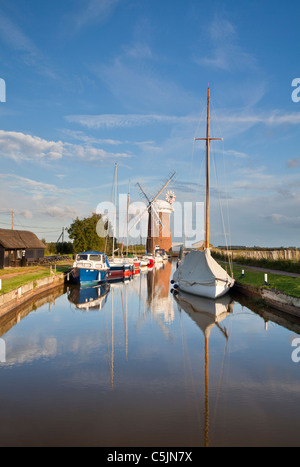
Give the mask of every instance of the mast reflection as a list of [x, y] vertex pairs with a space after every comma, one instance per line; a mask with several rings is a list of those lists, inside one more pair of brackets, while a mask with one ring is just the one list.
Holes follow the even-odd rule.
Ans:
[[191, 295], [187, 293], [175, 291], [173, 290], [173, 295], [179, 310], [186, 312], [202, 331], [205, 339], [205, 347], [204, 351], [205, 359], [205, 380], [204, 421], [204, 446], [209, 447], [209, 338], [212, 330], [216, 325], [220, 330], [227, 341], [228, 335], [226, 328], [223, 329], [220, 324], [229, 314], [233, 312], [233, 302], [230, 296], [226, 295], [216, 300]]

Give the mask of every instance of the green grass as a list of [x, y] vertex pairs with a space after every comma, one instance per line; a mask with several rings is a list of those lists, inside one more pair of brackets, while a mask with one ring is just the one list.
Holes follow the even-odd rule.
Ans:
[[[244, 266], [233, 265], [233, 274], [236, 281], [240, 283], [245, 285], [249, 285], [257, 288], [259, 287], [270, 288], [278, 290], [288, 295], [300, 298], [300, 277], [286, 276], [277, 274], [273, 274], [268, 272], [268, 284], [267, 287], [264, 283], [264, 271], [260, 272], [251, 270]], [[241, 277], [242, 269], [243, 269], [245, 273], [244, 277]]]
[[[35, 267], [33, 272], [26, 272], [26, 268], [17, 268], [13, 271], [9, 269], [9, 273], [16, 272], [23, 272], [23, 274], [10, 278], [6, 279], [2, 277], [2, 288], [0, 294], [4, 294], [21, 286], [40, 279], [50, 276], [50, 268], [40, 267]], [[56, 266], [56, 273], [63, 273], [67, 271], [68, 267], [66, 266]], [[54, 266], [52, 269], [54, 273]], [[7, 269], [3, 271], [8, 271]], [[1, 273], [2, 276], [2, 270]]]

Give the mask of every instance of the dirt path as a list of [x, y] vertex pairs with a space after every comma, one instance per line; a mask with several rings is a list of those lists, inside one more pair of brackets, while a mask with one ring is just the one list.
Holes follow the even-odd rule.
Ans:
[[279, 275], [289, 276], [296, 277], [300, 277], [300, 273], [298, 273], [283, 271], [271, 269], [255, 267], [255, 266], [244, 265], [237, 263], [232, 263], [238, 266], [243, 267], [246, 269], [250, 269], [258, 271], [260, 271], [263, 273], [271, 273]]

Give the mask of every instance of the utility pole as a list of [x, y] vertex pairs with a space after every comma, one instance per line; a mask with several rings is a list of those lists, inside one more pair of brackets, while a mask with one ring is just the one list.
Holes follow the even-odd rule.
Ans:
[[11, 229], [14, 230], [14, 210], [12, 210], [12, 225]]

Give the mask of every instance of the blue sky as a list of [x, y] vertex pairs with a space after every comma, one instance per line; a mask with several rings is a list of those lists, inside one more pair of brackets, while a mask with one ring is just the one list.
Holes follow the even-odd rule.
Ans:
[[[63, 227], [68, 227], [74, 218], [89, 215], [101, 202], [111, 200], [114, 163], [118, 163], [118, 193], [127, 193], [130, 179], [132, 200], [141, 200], [135, 182], [140, 182], [147, 192], [154, 193], [171, 171], [176, 170], [177, 176], [173, 186], [178, 202], [203, 201], [204, 164], [204, 145], [193, 138], [205, 136], [206, 95], [208, 83], [211, 91], [213, 136], [225, 139], [214, 144], [212, 154], [211, 242], [216, 246], [225, 243], [219, 207], [221, 203], [226, 224], [227, 239], [231, 244], [269, 246], [299, 246], [300, 212], [300, 104], [292, 100], [292, 80], [300, 76], [299, 61], [300, 32], [299, 28], [300, 6], [297, 2], [264, 1], [138, 0], [71, 0], [44, 2], [37, 0], [0, 0], [0, 77], [6, 82], [6, 102], [0, 102], [0, 228], [10, 227], [11, 211], [15, 210], [15, 228], [32, 230], [49, 241], [56, 241]], [[216, 166], [217, 182], [214, 176]]]

